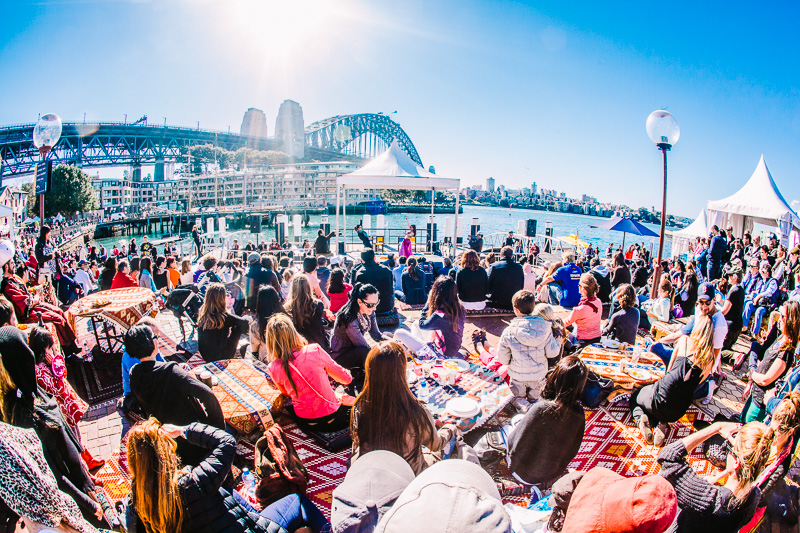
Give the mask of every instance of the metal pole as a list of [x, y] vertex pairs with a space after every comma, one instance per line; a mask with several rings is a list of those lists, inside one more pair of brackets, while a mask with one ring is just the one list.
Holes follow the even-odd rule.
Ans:
[[660, 230], [657, 259], [654, 271], [653, 282], [651, 290], [651, 298], [657, 298], [658, 292], [658, 287], [660, 283], [662, 254], [663, 250], [663, 244], [665, 232], [666, 214], [667, 184], [667, 152], [670, 146], [665, 144], [660, 144], [659, 147], [662, 151], [663, 159], [663, 179], [662, 206]]
[[335, 236], [335, 255], [338, 255], [339, 231], [339, 223], [340, 201], [340, 187], [337, 181], [336, 194], [336, 214], [335, 227], [336, 231]]
[[460, 190], [460, 186], [456, 189], [455, 210], [454, 227], [452, 244], [451, 247], [451, 255], [454, 259], [456, 255], [456, 249], [457, 239], [459, 228], [458, 219], [459, 221], [459, 212]]

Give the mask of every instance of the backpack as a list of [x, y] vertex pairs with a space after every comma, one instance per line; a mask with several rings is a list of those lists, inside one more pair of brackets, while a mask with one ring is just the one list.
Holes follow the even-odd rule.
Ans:
[[308, 473], [292, 443], [278, 424], [273, 424], [264, 433], [255, 446], [255, 469], [260, 478], [255, 490], [255, 497], [264, 508], [290, 494], [305, 494], [309, 478]]

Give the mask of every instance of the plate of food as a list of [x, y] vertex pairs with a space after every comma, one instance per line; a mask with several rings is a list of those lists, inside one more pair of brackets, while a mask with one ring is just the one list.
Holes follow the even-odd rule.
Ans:
[[635, 368], [628, 368], [627, 371], [628, 374], [635, 379], [641, 381], [651, 379], [652, 375], [648, 370]]
[[458, 359], [450, 359], [443, 362], [443, 367], [447, 369], [456, 370], [460, 372], [466, 371], [470, 369], [470, 364], [464, 360]]
[[464, 397], [458, 397], [456, 398], [451, 398], [445, 405], [446, 411], [454, 416], [462, 418], [470, 418], [480, 413], [482, 411], [479, 403], [473, 399]]

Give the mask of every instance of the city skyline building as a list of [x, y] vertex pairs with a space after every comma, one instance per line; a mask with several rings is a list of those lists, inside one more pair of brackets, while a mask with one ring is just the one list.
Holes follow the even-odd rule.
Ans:
[[293, 157], [301, 158], [305, 157], [305, 128], [302, 108], [298, 102], [287, 99], [280, 106], [276, 120], [275, 139], [281, 141], [284, 152]]

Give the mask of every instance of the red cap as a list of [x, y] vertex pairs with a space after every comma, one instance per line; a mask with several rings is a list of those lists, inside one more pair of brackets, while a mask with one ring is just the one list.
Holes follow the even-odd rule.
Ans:
[[673, 522], [677, 512], [677, 501], [675, 491], [669, 482], [659, 475], [626, 478], [606, 468], [596, 467], [586, 473], [572, 496], [561, 533], [663, 533]]

